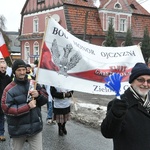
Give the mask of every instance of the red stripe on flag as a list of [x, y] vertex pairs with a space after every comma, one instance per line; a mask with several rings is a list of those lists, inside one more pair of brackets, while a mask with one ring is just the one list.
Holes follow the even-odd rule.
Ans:
[[7, 44], [2, 44], [4, 45], [0, 46], [0, 50], [4, 58], [10, 56], [10, 54], [6, 45]]

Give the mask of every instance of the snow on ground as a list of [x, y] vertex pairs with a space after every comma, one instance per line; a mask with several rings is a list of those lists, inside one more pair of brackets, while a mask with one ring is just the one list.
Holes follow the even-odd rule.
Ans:
[[107, 107], [105, 106], [101, 106], [96, 104], [84, 103], [77, 103], [77, 105], [79, 105], [81, 107], [87, 108], [88, 109], [89, 108], [93, 110], [97, 110], [95, 109], [99, 108], [104, 111], [106, 111]]
[[87, 125], [97, 129], [99, 129], [100, 126], [103, 119], [104, 119], [106, 112], [107, 107], [105, 106], [101, 106], [97, 104], [86, 103], [80, 102], [79, 101], [74, 103], [73, 102], [72, 109], [72, 119], [73, 119]]

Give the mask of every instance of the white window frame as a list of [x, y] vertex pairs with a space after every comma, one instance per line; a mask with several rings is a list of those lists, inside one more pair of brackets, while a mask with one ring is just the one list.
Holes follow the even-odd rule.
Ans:
[[[116, 4], [115, 2], [114, 9], [122, 9], [122, 7], [120, 3], [118, 1]], [[120, 7], [117, 7], [118, 6]]]
[[105, 39], [102, 43], [102, 46], [105, 47], [106, 40]]
[[108, 18], [107, 29], [108, 30], [111, 19], [112, 21], [112, 22], [114, 30], [115, 30], [115, 17], [111, 17], [109, 16]]
[[121, 44], [121, 47], [124, 47], [125, 46], [125, 42], [124, 40]]
[[140, 42], [136, 45], [139, 45], [141, 47], [142, 46], [142, 42]]
[[25, 42], [24, 51], [24, 59], [26, 63], [30, 63], [30, 46], [28, 42], [26, 44]]
[[34, 18], [33, 21], [33, 33], [35, 33], [39, 32], [39, 19], [38, 18]]
[[37, 0], [37, 3], [40, 3], [46, 1], [44, 0]]
[[[36, 42], [34, 42], [33, 48], [33, 52], [34, 56], [38, 56], [39, 56], [39, 52], [40, 54], [39, 49], [39, 44], [36, 40]], [[35, 58], [37, 59], [38, 57]]]
[[120, 32], [126, 32], [127, 30], [127, 19], [123, 18], [120, 18]]

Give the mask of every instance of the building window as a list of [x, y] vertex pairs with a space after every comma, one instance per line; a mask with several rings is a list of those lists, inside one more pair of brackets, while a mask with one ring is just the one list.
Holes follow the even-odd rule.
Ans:
[[34, 59], [37, 59], [39, 56], [39, 43], [38, 42], [34, 42]]
[[37, 0], [37, 3], [41, 3], [46, 1], [45, 0]]
[[39, 24], [38, 18], [35, 18], [33, 21], [33, 33], [37, 33], [38, 32], [38, 28]]
[[112, 23], [114, 30], [115, 28], [115, 18], [113, 17], [108, 17], [108, 29], [111, 22]]
[[137, 44], [141, 47], [142, 46], [142, 42], [140, 42]]
[[120, 31], [122, 32], [126, 32], [126, 28], [127, 30], [126, 25], [126, 19], [120, 19]]
[[105, 39], [102, 43], [102, 46], [105, 47], [106, 41]]
[[26, 63], [30, 63], [30, 48], [29, 43], [25, 43], [24, 52], [24, 59]]
[[114, 7], [116, 9], [122, 9], [121, 4], [117, 2]]
[[125, 46], [125, 42], [124, 40], [121, 44], [121, 47], [124, 47]]
[[137, 9], [134, 4], [130, 4], [130, 7], [133, 9]]

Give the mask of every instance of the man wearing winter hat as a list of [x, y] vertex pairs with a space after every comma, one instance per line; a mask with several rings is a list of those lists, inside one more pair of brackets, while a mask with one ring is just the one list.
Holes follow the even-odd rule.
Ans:
[[[30, 149], [42, 150], [42, 132], [43, 125], [40, 108], [42, 105], [46, 104], [48, 100], [48, 96], [45, 90], [43, 89], [38, 85], [37, 84], [37, 88], [31, 91], [28, 91], [30, 83], [30, 79], [27, 79], [26, 70], [26, 64], [23, 60], [19, 59], [14, 62], [12, 66], [12, 70], [15, 76], [13, 81], [5, 88], [2, 96], [2, 100], [1, 105], [4, 113], [6, 114], [8, 126], [8, 131], [10, 136], [12, 140], [12, 149], [15, 150], [19, 150], [23, 149], [23, 145], [27, 140], [29, 144], [30, 145]], [[30, 101], [27, 101], [27, 97], [28, 93], [29, 92], [32, 98]]]
[[[1, 101], [1, 100], [4, 88], [12, 81], [12, 78], [8, 75], [6, 73], [7, 65], [4, 61], [3, 63], [0, 63], [0, 103]], [[5, 141], [6, 139], [4, 135], [5, 131], [5, 117], [1, 107], [0, 105], [0, 141]]]
[[109, 102], [107, 108], [107, 114], [101, 125], [101, 131], [104, 137], [113, 139], [114, 149], [115, 150], [150, 150], [150, 98], [149, 94], [150, 86], [150, 70], [145, 63], [137, 63], [132, 69], [131, 74], [129, 78], [130, 87], [121, 95], [121, 100], [116, 98]]

